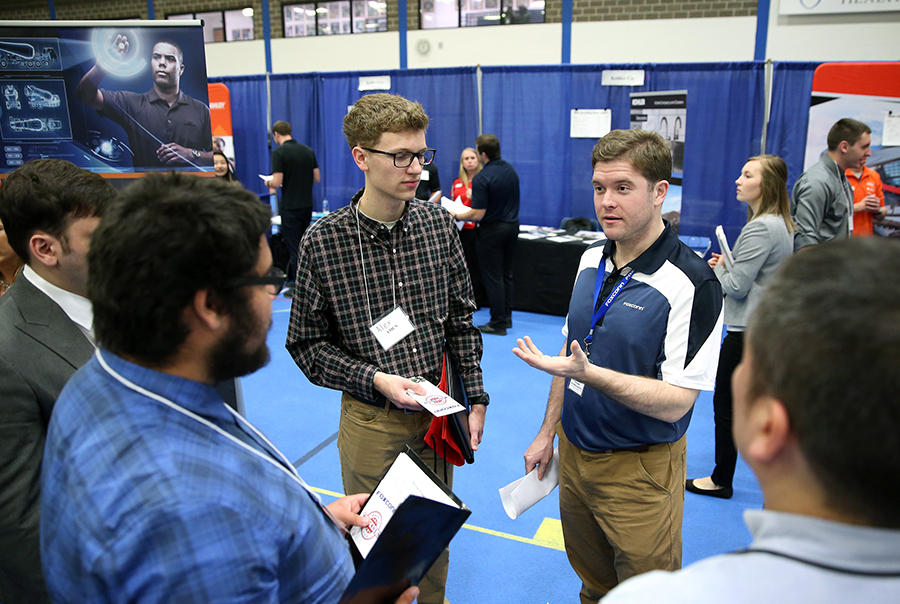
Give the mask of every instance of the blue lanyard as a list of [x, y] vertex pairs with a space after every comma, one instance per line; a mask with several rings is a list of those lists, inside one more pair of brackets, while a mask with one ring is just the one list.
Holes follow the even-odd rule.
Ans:
[[601, 266], [598, 267], [595, 283], [595, 290], [593, 300], [593, 308], [597, 308], [592, 315], [590, 331], [584, 340], [586, 356], [590, 356], [590, 352], [588, 348], [593, 341], [593, 334], [594, 330], [607, 312], [617, 297], [634, 275], [634, 270], [626, 267], [622, 271], [624, 275], [617, 285], [598, 309], [597, 304], [605, 277], [605, 265], [606, 259], [604, 258]]

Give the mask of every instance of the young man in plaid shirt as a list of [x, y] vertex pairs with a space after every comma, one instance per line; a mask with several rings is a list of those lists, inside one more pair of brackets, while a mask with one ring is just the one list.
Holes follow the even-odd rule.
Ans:
[[[346, 206], [324, 217], [309, 228], [300, 246], [295, 290], [286, 347], [309, 380], [318, 385], [342, 391], [338, 442], [345, 493], [370, 492], [406, 444], [411, 447], [430, 465], [435, 463], [434, 453], [423, 441], [433, 417], [407, 394], [407, 389], [424, 394], [424, 388], [409, 379], [421, 375], [436, 385], [440, 379], [445, 348], [456, 362], [470, 404], [469, 425], [473, 450], [480, 444], [488, 397], [483, 389], [481, 368], [482, 342], [480, 332], [473, 326], [472, 315], [476, 308], [464, 255], [451, 215], [438, 205], [413, 199], [424, 166], [433, 161], [434, 151], [426, 146], [425, 132], [430, 121], [420, 105], [399, 96], [381, 93], [361, 97], [345, 118], [343, 127], [354, 161], [365, 176], [365, 186]], [[442, 604], [450, 553], [446, 549], [420, 584], [420, 604]]]

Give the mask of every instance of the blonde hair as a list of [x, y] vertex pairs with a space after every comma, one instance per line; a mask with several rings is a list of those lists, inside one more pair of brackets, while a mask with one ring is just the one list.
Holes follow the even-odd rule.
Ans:
[[785, 162], [780, 156], [769, 154], [762, 154], [748, 158], [748, 161], [758, 161], [761, 166], [761, 193], [760, 202], [756, 213], [754, 214], [751, 208], [748, 212], [748, 221], [760, 216], [769, 214], [779, 216], [784, 220], [789, 233], [793, 233], [796, 228], [790, 213], [790, 203], [787, 188], [787, 182], [788, 170]]
[[[477, 160], [478, 156], [477, 152], [474, 148], [468, 147], [462, 151], [460, 158], [460, 162], [459, 177], [464, 186], [468, 187], [469, 183], [469, 179], [468, 174], [465, 169], [463, 165], [463, 156], [468, 150], [475, 154]], [[483, 167], [480, 161], [478, 161], [476, 171], [475, 169], [476, 174], [481, 171]]]

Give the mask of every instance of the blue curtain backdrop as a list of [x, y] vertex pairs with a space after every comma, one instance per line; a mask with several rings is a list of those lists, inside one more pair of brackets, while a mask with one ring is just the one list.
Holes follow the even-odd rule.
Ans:
[[453, 181], [458, 175], [460, 153], [465, 146], [473, 146], [478, 133], [476, 68], [451, 68], [453, 69], [399, 70], [384, 72], [360, 72], [319, 74], [322, 90], [321, 122], [323, 126], [326, 163], [331, 174], [323, 176], [326, 181], [325, 194], [332, 209], [347, 205], [352, 197], [364, 184], [364, 175], [354, 164], [342, 130], [343, 119], [349, 107], [367, 92], [358, 91], [358, 77], [369, 75], [391, 75], [391, 92], [421, 103], [430, 120], [426, 141], [430, 147], [437, 149], [435, 160], [443, 192], [448, 195]]
[[803, 173], [813, 76], [815, 70], [820, 63], [793, 63], [777, 62], [773, 64], [772, 97], [766, 146], [769, 153], [781, 156], [786, 162], [788, 169], [788, 191], [792, 191], [794, 182]]
[[[271, 75], [272, 121], [283, 120], [292, 123], [293, 137], [314, 149], [322, 174], [323, 184], [314, 188], [316, 207], [320, 208], [322, 199], [328, 199], [331, 210], [345, 205], [364, 184], [363, 175], [354, 164], [342, 132], [342, 124], [348, 108], [365, 93], [358, 90], [359, 77], [371, 75], [390, 75], [392, 87], [389, 91], [420, 102], [431, 119], [426, 142], [437, 150], [436, 161], [443, 190], [447, 192], [458, 174], [460, 153], [464, 147], [473, 145], [477, 132], [478, 119], [476, 69], [469, 67], [447, 69]], [[266, 123], [266, 84], [264, 76], [241, 76], [209, 79], [227, 85], [231, 93], [233, 126], [238, 178], [252, 191], [262, 194], [266, 191], [256, 174], [271, 172]]]
[[[764, 66], [763, 62], [707, 64], [648, 64], [483, 68], [484, 131], [496, 134], [501, 142], [502, 155], [516, 167], [521, 178], [522, 198], [520, 214], [521, 222], [556, 225], [565, 216], [594, 216], [592, 201], [590, 155], [594, 140], [568, 138], [570, 109], [612, 109], [612, 128], [630, 127], [630, 93], [687, 89], [687, 129], [685, 150], [681, 234], [712, 237], [716, 224], [723, 224], [736, 235], [746, 221], [746, 208], [735, 201], [733, 182], [746, 158], [760, 151], [764, 111]], [[605, 87], [600, 84], [603, 69], [644, 69], [646, 83], [640, 87]]]
[[[568, 138], [570, 109], [611, 108], [613, 129], [630, 127], [630, 92], [687, 90], [687, 130], [682, 199], [681, 234], [712, 237], [715, 225], [722, 224], [733, 242], [746, 220], [746, 208], [735, 200], [734, 182], [745, 159], [760, 152], [764, 101], [764, 63], [574, 65], [483, 68], [483, 130], [499, 136], [503, 156], [517, 168], [522, 184], [521, 222], [556, 226], [564, 216], [593, 216], [590, 153], [596, 140]], [[447, 193], [458, 172], [458, 157], [463, 148], [473, 145], [478, 132], [476, 68], [271, 75], [272, 121], [283, 119], [292, 123], [295, 138], [315, 149], [323, 177], [323, 184], [314, 188], [317, 206], [327, 198], [332, 209], [345, 205], [365, 180], [353, 163], [341, 129], [346, 109], [362, 96], [357, 83], [362, 75], [391, 75], [391, 91], [421, 102], [431, 120], [426, 142], [438, 150], [436, 160], [443, 190]], [[812, 76], [818, 63], [774, 63], [771, 114], [767, 138], [767, 152], [781, 155], [788, 163], [791, 186], [802, 171]], [[271, 171], [266, 125], [266, 84], [264, 75], [210, 79], [227, 85], [230, 91], [238, 178], [253, 192], [265, 193], [257, 174]], [[640, 87], [605, 87], [600, 84], [603, 69], [644, 69], [646, 83]]]
[[[292, 137], [299, 142], [308, 146], [316, 152], [318, 163], [324, 179], [326, 174], [320, 153], [324, 142], [324, 123], [319, 119], [320, 109], [319, 96], [320, 92], [319, 79], [316, 74], [270, 75], [270, 82], [272, 113], [271, 117], [273, 125], [278, 120], [290, 122], [292, 129]], [[320, 208], [324, 193], [323, 186], [313, 186], [314, 207]], [[261, 173], [267, 174], [271, 173], [271, 153], [266, 167]], [[273, 150], [275, 146], [274, 140], [270, 142]], [[265, 106], [262, 113], [265, 118]], [[265, 128], [261, 134], [265, 137]], [[263, 182], [257, 178], [257, 182]]]

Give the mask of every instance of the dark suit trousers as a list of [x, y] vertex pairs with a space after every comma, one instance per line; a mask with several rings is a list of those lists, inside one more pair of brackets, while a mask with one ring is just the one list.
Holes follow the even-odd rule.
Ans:
[[737, 460], [737, 451], [732, 433], [733, 407], [731, 378], [742, 357], [744, 332], [728, 331], [723, 341], [717, 370], [716, 383], [713, 399], [715, 426], [715, 468], [711, 476], [712, 482], [721, 487], [731, 487]]
[[289, 262], [287, 271], [288, 283], [293, 285], [297, 265], [299, 245], [303, 235], [310, 224], [312, 212], [312, 208], [303, 208], [299, 209], [283, 209], [281, 212], [281, 220], [282, 218], [281, 230], [284, 242], [289, 252]]
[[513, 295], [513, 258], [519, 230], [519, 221], [505, 222], [482, 223], [478, 229], [477, 250], [482, 279], [490, 308], [490, 323], [496, 327], [503, 327], [511, 318]]
[[483, 283], [478, 258], [477, 250], [478, 228], [472, 229], [461, 229], [459, 233], [470, 275], [477, 308], [488, 306], [488, 302]]

